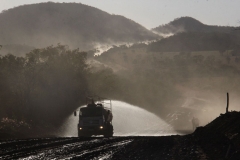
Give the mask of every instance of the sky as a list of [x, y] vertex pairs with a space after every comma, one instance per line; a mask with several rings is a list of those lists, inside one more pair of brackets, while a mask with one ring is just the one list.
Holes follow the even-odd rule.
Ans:
[[[240, 26], [240, 0], [50, 0], [53, 2], [73, 2], [80, 3], [95, 7], [111, 14], [122, 15], [130, 19], [131, 19], [149, 29], [154, 28], [160, 25], [168, 23], [176, 18], [187, 16], [192, 17], [200, 21], [205, 24], [213, 25], [230, 26]], [[0, 0], [0, 11], [5, 10], [26, 4], [31, 4], [38, 3], [47, 2], [49, 1], [37, 0]]]

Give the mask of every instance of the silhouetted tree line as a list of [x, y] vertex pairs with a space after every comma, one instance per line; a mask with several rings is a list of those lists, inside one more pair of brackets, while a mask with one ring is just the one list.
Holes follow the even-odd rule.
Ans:
[[[51, 46], [43, 49], [36, 49], [25, 55], [25, 57], [17, 57], [10, 54], [0, 57], [0, 88], [1, 86], [0, 95], [0, 118], [5, 117], [37, 123], [47, 122], [58, 124], [61, 120], [72, 112], [72, 111], [85, 102], [85, 98], [88, 93], [94, 93], [103, 90], [104, 94], [111, 91], [111, 81], [112, 71], [104, 69], [93, 72], [86, 63], [86, 59], [87, 53], [78, 51], [80, 49], [70, 50], [67, 46], [59, 45], [55, 47]], [[104, 86], [108, 83], [107, 87]], [[94, 85], [94, 87], [88, 87]]]

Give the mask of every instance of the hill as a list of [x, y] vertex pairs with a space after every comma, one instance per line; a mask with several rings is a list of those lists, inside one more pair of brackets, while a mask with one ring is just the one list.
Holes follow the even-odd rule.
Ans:
[[152, 29], [153, 32], [160, 34], [175, 34], [181, 32], [221, 32], [228, 33], [232, 32], [233, 29], [234, 31], [234, 27], [222, 26], [213, 26], [204, 24], [201, 22], [193, 18], [189, 17], [182, 17], [174, 20], [167, 24], [158, 26], [158, 27]]
[[15, 8], [3, 11], [0, 15], [0, 44], [4, 45], [13, 44], [26, 45], [36, 47], [45, 47], [51, 45], [55, 45], [58, 43], [66, 44], [72, 47], [79, 47], [83, 50], [90, 49], [97, 44], [103, 44], [127, 42], [133, 42], [151, 40], [159, 37], [139, 24], [122, 16], [109, 14], [96, 8], [78, 3], [57, 3], [50, 2], [46, 3], [34, 4], [15, 7]]
[[240, 36], [229, 33], [213, 32], [182, 32], [184, 33], [179, 33], [173, 36], [167, 37], [169, 38], [162, 39], [156, 42], [151, 43], [148, 47], [148, 50], [154, 52], [167, 52], [192, 51], [218, 51], [222, 52], [227, 50], [238, 49], [240, 48]]

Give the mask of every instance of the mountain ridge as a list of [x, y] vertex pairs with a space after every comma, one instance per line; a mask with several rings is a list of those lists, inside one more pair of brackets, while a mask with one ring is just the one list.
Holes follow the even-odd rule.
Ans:
[[58, 43], [66, 44], [72, 47], [79, 47], [84, 50], [92, 48], [96, 43], [119, 43], [123, 42], [128, 43], [133, 43], [139, 41], [152, 40], [160, 37], [145, 28], [141, 25], [131, 20], [119, 15], [112, 15], [104, 11], [102, 11], [96, 8], [79, 3], [60, 3], [46, 2], [48, 3], [31, 4], [17, 7], [6, 10], [0, 13], [0, 44], [6, 45], [7, 44], [16, 44], [27, 45], [37, 47], [45, 47], [50, 45], [54, 45]]
[[158, 26], [158, 27], [152, 29], [153, 32], [160, 34], [175, 34], [181, 32], [221, 32], [228, 33], [232, 31], [235, 27], [226, 26], [222, 26], [208, 25], [201, 22], [191, 17], [181, 17], [176, 19], [175, 19], [167, 24]]

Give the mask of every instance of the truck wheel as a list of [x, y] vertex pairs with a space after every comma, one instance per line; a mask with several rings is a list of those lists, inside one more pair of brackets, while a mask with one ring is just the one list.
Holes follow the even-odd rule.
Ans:
[[111, 124], [107, 129], [106, 133], [104, 135], [105, 138], [108, 138], [113, 136], [113, 126]]
[[82, 134], [78, 132], [78, 137], [83, 137], [83, 135]]
[[104, 134], [104, 137], [106, 138], [113, 137], [113, 133], [108, 133]]

